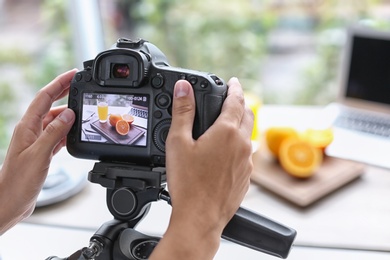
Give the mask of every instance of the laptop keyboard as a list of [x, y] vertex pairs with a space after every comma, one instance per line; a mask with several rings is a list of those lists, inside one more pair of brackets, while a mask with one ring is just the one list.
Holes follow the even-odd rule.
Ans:
[[354, 130], [372, 134], [386, 137], [390, 137], [390, 118], [385, 118], [378, 116], [368, 115], [351, 111], [343, 111], [337, 118], [334, 125], [341, 127]]

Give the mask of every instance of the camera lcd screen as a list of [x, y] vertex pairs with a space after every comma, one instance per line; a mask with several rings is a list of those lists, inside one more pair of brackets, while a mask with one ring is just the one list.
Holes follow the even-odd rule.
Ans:
[[115, 144], [131, 146], [141, 146], [145, 147], [147, 143], [148, 119], [149, 96], [141, 94], [116, 94], [94, 93], [83, 93], [82, 120], [82, 130], [80, 136], [82, 142], [100, 143]]

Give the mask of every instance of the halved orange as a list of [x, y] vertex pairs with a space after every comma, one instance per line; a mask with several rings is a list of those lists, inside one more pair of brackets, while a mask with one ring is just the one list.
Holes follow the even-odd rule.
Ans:
[[285, 171], [291, 175], [295, 177], [302, 178], [307, 178], [313, 175], [322, 163], [323, 155], [320, 149], [313, 146], [305, 140], [297, 138], [287, 138], [281, 143], [279, 153], [279, 160], [280, 164]]
[[299, 134], [298, 134], [297, 130], [291, 127], [279, 126], [273, 126], [275, 127], [271, 127], [266, 130], [265, 135], [266, 143], [271, 153], [276, 157], [280, 156], [279, 155], [280, 146], [283, 140], [287, 138], [293, 137], [298, 138]]
[[134, 121], [134, 117], [131, 115], [127, 114], [123, 114], [122, 117], [123, 121], [124, 119], [130, 126]]
[[323, 150], [332, 142], [334, 137], [333, 130], [332, 128], [328, 128], [324, 129], [308, 129], [302, 134], [303, 138], [313, 145], [315, 147], [319, 148]]
[[121, 120], [117, 121], [116, 125], [116, 129], [117, 133], [124, 136], [125, 135], [127, 135], [130, 130], [130, 127], [128, 123], [124, 120]]
[[119, 114], [110, 114], [109, 118], [109, 122], [111, 126], [116, 127], [116, 123], [120, 120], [122, 120], [122, 116]]

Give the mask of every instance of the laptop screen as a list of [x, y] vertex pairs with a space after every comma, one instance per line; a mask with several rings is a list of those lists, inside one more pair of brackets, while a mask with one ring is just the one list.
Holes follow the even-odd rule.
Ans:
[[362, 35], [352, 35], [350, 49], [349, 70], [346, 83], [346, 97], [368, 101], [377, 102], [384, 104], [390, 104], [390, 33], [382, 33], [377, 35], [376, 34], [366, 36]]

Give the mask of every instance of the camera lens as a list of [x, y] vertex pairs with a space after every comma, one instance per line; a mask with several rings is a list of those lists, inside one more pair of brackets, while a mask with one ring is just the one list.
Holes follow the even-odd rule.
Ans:
[[114, 64], [113, 67], [113, 76], [116, 78], [125, 78], [129, 77], [130, 73], [130, 69], [128, 65], [129, 64]]

